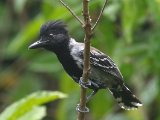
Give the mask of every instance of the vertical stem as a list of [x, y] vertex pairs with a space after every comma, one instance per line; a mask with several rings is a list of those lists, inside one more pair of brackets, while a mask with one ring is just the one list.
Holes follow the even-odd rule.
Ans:
[[[84, 63], [83, 73], [82, 78], [83, 76], [83, 82], [87, 83], [88, 81], [90, 69], [90, 41], [92, 33], [91, 26], [91, 22], [89, 12], [89, 0], [83, 0], [83, 9], [84, 23], [84, 27], [83, 25], [84, 29], [85, 35], [84, 41], [85, 45], [83, 56], [84, 56], [84, 61], [83, 65]], [[81, 86], [80, 102], [80, 108], [81, 110], [85, 110], [86, 104], [86, 91], [87, 93], [86, 89]], [[79, 112], [78, 115], [78, 120], [85, 120], [85, 113], [81, 112]]]

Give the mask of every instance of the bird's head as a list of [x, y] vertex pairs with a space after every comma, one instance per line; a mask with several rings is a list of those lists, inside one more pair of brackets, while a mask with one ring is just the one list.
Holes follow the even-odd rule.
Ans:
[[53, 50], [59, 47], [59, 46], [64, 45], [66, 44], [69, 38], [68, 32], [66, 28], [66, 26], [62, 21], [58, 20], [59, 21], [52, 21], [47, 23], [43, 25], [42, 26], [40, 29], [40, 39], [29, 46], [29, 49], [44, 48], [48, 50], [55, 51]]

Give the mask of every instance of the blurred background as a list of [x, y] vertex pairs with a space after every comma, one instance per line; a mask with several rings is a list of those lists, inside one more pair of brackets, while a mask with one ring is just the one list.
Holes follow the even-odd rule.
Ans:
[[[9, 105], [35, 91], [42, 90], [47, 90], [60, 91], [68, 94], [68, 98], [50, 103], [46, 104], [47, 108], [47, 116], [42, 120], [75, 120], [77, 115], [75, 108], [79, 100], [80, 87], [65, 73], [61, 65], [54, 54], [41, 49], [33, 50], [28, 50], [28, 46], [34, 41], [38, 39], [40, 27], [41, 25], [50, 20], [62, 19], [67, 24], [70, 35], [78, 41], [83, 42], [84, 35], [83, 30], [80, 25], [64, 7], [63, 7], [58, 0], [1, 0], [0, 3], [0, 113]], [[160, 0], [110, 0], [96, 29], [92, 41], [92, 45], [110, 56], [119, 67], [123, 75], [125, 81], [129, 87], [140, 99], [143, 103], [144, 106], [135, 111], [125, 111], [120, 108], [108, 91], [104, 90], [99, 91], [97, 95], [87, 104], [90, 109], [90, 113], [87, 114], [87, 120], [160, 120], [160, 41]], [[104, 2], [103, 0], [90, 0], [90, 9], [92, 21], [94, 23], [99, 13]], [[81, 0], [64, 0], [82, 19], [82, 12], [81, 10], [82, 4]]]

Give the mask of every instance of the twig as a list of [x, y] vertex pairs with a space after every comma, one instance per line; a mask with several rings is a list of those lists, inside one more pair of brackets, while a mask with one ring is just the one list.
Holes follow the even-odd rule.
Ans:
[[92, 31], [95, 29], [98, 23], [99, 22], [102, 15], [107, 4], [109, 0], [105, 0], [105, 2], [98, 17], [95, 23], [92, 28]]
[[[83, 9], [84, 23], [85, 23], [83, 27], [84, 27], [85, 36], [84, 40], [85, 46], [83, 55], [84, 57], [84, 61], [83, 65], [84, 63], [83, 73], [82, 78], [83, 76], [83, 82], [86, 83], [88, 82], [89, 75], [90, 69], [90, 41], [92, 33], [91, 26], [91, 22], [89, 12], [89, 0], [83, 0]], [[80, 105], [80, 110], [84, 111], [86, 107], [86, 88], [85, 88], [81, 86], [80, 104], [79, 107]], [[78, 120], [84, 120], [85, 118], [85, 113], [83, 112], [79, 112], [78, 115]]]
[[69, 6], [61, 0], [59, 0], [62, 4], [62, 5], [68, 9], [68, 12], [69, 10], [71, 14], [80, 22], [82, 26], [84, 25], [83, 21], [79, 18]]
[[[88, 83], [89, 74], [90, 70], [90, 40], [92, 36], [92, 32], [95, 28], [99, 21], [101, 17], [106, 5], [108, 1], [109, 0], [105, 0], [104, 6], [103, 7], [101, 11], [99, 16], [98, 16], [97, 20], [92, 28], [91, 23], [91, 21], [89, 11], [89, 1], [91, 0], [83, 0], [83, 10], [82, 10], [83, 12], [84, 22], [74, 13], [72, 9], [63, 2], [63, 0], [59, 0], [68, 10], [81, 24], [84, 29], [85, 34], [84, 43], [85, 44], [83, 56], [84, 56], [83, 71], [82, 79], [83, 81], [81, 82], [86, 83]], [[85, 120], [85, 112], [81, 112], [84, 111], [85, 111], [86, 107], [86, 92], [87, 92], [86, 88], [85, 88], [81, 86], [80, 99], [79, 109], [78, 116], [78, 120]]]

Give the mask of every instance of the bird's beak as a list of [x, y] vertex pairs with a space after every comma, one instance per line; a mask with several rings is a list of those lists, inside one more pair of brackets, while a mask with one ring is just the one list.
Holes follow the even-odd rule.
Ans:
[[41, 39], [37, 41], [32, 44], [27, 48], [31, 49], [34, 49], [43, 47], [47, 45], [48, 41], [42, 41]]

